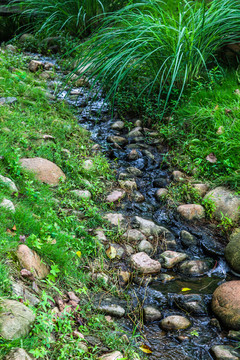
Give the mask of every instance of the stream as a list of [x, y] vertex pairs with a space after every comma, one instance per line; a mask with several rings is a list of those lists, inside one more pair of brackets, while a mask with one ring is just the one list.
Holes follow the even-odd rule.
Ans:
[[[117, 179], [122, 178], [128, 171], [129, 166], [140, 170], [139, 176], [132, 176], [137, 184], [137, 190], [144, 196], [145, 200], [141, 202], [125, 197], [114, 211], [122, 213], [132, 221], [133, 217], [137, 216], [154, 221], [158, 225], [163, 226], [171, 231], [175, 238], [175, 242], [169, 243], [168, 249], [187, 254], [189, 260], [205, 260], [209, 262], [209, 270], [198, 276], [189, 277], [180, 272], [178, 266], [171, 269], [162, 269], [160, 275], [153, 278], [147, 284], [134, 282], [128, 290], [133, 300], [133, 306], [137, 306], [139, 302], [143, 305], [151, 305], [160, 309], [163, 317], [170, 315], [178, 315], [187, 316], [193, 325], [187, 330], [171, 332], [165, 332], [159, 326], [159, 321], [148, 323], [140, 330], [145, 344], [150, 347], [152, 353], [148, 355], [149, 359], [178, 359], [204, 360], [213, 359], [210, 349], [213, 345], [228, 344], [236, 346], [237, 342], [227, 338], [227, 330], [221, 329], [211, 310], [211, 298], [214, 291], [225, 280], [235, 279], [224, 259], [223, 252], [226, 240], [220, 233], [219, 229], [206, 221], [202, 221], [192, 223], [183, 221], [175, 211], [156, 199], [155, 194], [157, 189], [170, 185], [173, 180], [172, 172], [165, 161], [167, 151], [157, 137], [148, 136], [153, 130], [141, 130], [142, 136], [132, 138], [128, 136], [129, 130], [125, 127], [121, 130], [113, 130], [112, 126], [118, 119], [116, 113], [111, 114], [100, 90], [95, 99], [93, 94], [89, 96], [89, 90], [85, 87], [71, 89], [69, 93], [65, 90], [58, 94], [58, 100], [64, 100], [77, 109], [77, 115], [80, 125], [91, 132], [91, 137], [93, 141], [101, 146], [101, 151], [108, 158], [112, 168], [116, 171]], [[181, 234], [183, 230], [188, 232], [196, 238], [196, 245], [186, 247], [181, 240]], [[108, 140], [112, 136], [126, 137], [126, 144], [119, 146]], [[122, 326], [129, 331], [133, 328], [129, 320], [120, 319]], [[189, 310], [185, 298], [188, 294], [188, 300], [198, 304], [197, 309]], [[135, 159], [130, 160], [129, 155], [133, 148], [137, 154]], [[56, 81], [50, 81], [49, 85], [53, 95]], [[134, 124], [138, 118], [129, 118], [126, 123]], [[153, 258], [157, 258], [162, 249], [158, 249]], [[41, 60], [52, 62], [52, 59], [41, 57]], [[63, 75], [58, 71], [60, 82]], [[189, 290], [183, 292], [184, 288]], [[167, 273], [168, 278], [164, 277]]]

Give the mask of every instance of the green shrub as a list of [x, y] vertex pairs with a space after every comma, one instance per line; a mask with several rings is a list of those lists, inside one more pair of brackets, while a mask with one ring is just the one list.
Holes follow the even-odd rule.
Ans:
[[167, 109], [167, 105], [174, 96], [176, 106], [187, 84], [191, 84], [193, 80], [197, 78], [201, 72], [206, 70], [209, 63], [216, 65], [216, 53], [222, 46], [239, 38], [240, 30], [240, 2], [233, 0], [213, 0], [207, 7], [204, 2], [199, 4], [188, 1], [179, 6], [177, 13], [172, 14], [166, 10], [167, 4], [159, 0], [150, 0], [129, 5], [106, 17], [102, 27], [89, 41], [82, 45], [85, 49], [85, 55], [80, 57], [78, 68], [82, 68], [86, 66], [92, 77], [108, 88], [108, 96], [114, 97], [121, 87], [128, 84], [130, 79], [134, 78], [141, 86], [140, 97], [144, 92], [150, 97], [153, 93], [157, 93], [157, 104], [163, 111]]

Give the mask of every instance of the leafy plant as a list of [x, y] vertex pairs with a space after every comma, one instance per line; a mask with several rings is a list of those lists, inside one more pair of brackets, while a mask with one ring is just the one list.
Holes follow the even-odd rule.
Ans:
[[85, 56], [81, 56], [78, 60], [78, 69], [84, 67], [91, 75], [95, 82], [100, 81], [101, 86], [106, 87], [109, 95], [114, 98], [118, 89], [127, 84], [132, 77], [141, 84], [140, 97], [144, 92], [150, 97], [153, 93], [157, 93], [157, 103], [164, 113], [170, 100], [174, 97], [176, 107], [186, 86], [199, 76], [207, 67], [210, 62], [216, 64], [216, 54], [219, 49], [226, 44], [237, 40], [240, 33], [240, 3], [233, 0], [213, 0], [206, 6], [204, 0], [200, 4], [189, 1], [184, 1], [183, 6], [179, 5], [178, 12], [174, 15], [165, 10], [166, 4], [159, 0], [148, 0], [129, 5], [106, 17], [100, 30], [88, 41], [82, 45], [85, 50]]

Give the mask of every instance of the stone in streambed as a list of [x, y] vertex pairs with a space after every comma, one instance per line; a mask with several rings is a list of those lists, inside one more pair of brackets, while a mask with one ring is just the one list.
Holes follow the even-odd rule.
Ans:
[[34, 251], [30, 249], [27, 245], [23, 244], [20, 244], [18, 248], [16, 254], [21, 266], [26, 269], [32, 272], [35, 277], [39, 279], [42, 279], [46, 277], [49, 273], [49, 267], [43, 263], [38, 254]]
[[31, 72], [37, 72], [39, 69], [44, 67], [44, 66], [43, 62], [35, 60], [31, 60], [28, 67]]
[[155, 196], [158, 201], [162, 201], [165, 197], [166, 199], [167, 193], [168, 195], [168, 190], [165, 188], [161, 188], [157, 190], [155, 194]]
[[142, 240], [138, 246], [138, 251], [140, 252], [144, 252], [149, 255], [154, 252], [152, 251], [154, 250], [152, 245], [149, 241], [145, 240]]
[[172, 299], [178, 308], [184, 310], [191, 315], [202, 316], [207, 314], [207, 309], [201, 296], [202, 295], [194, 294], [189, 294], [185, 295], [174, 295]]
[[131, 264], [134, 269], [143, 274], [151, 274], [160, 272], [161, 268], [161, 264], [157, 261], [152, 259], [144, 252], [139, 252], [141, 253], [137, 253], [131, 256]]
[[186, 318], [182, 316], [174, 315], [164, 318], [160, 323], [160, 325], [164, 330], [171, 331], [187, 329], [191, 324], [191, 322]]
[[174, 266], [180, 262], [181, 262], [187, 258], [187, 254], [183, 253], [175, 252], [177, 251], [171, 251], [169, 250], [164, 252], [160, 255], [160, 259], [162, 266], [163, 267], [169, 269], [174, 267]]
[[235, 231], [230, 237], [230, 240], [225, 249], [225, 257], [230, 266], [235, 272], [240, 273], [240, 228], [239, 231]]
[[212, 309], [214, 313], [227, 328], [235, 330], [240, 330], [240, 281], [229, 281], [222, 284], [214, 291], [212, 301]]
[[128, 137], [131, 138], [135, 138], [142, 137], [142, 129], [141, 127], [137, 127], [135, 128], [128, 133]]
[[128, 159], [131, 160], [137, 160], [140, 156], [139, 152], [135, 149], [132, 149], [128, 155]]
[[130, 174], [137, 177], [141, 177], [142, 175], [142, 171], [135, 167], [129, 167], [125, 169], [127, 170], [126, 171]]
[[135, 202], [140, 203], [144, 202], [145, 200], [145, 198], [143, 194], [138, 191], [134, 190], [132, 194], [132, 198]]
[[108, 195], [106, 199], [106, 202], [111, 203], [119, 202], [119, 201], [125, 197], [126, 193], [124, 190], [120, 189], [121, 190], [115, 190]]
[[212, 190], [205, 195], [204, 199], [211, 202], [213, 204], [215, 208], [213, 212], [213, 215], [216, 220], [221, 221], [223, 216], [227, 217], [233, 221], [238, 221], [240, 213], [240, 196], [235, 194], [235, 193], [223, 187], [218, 187], [213, 190]]
[[130, 241], [138, 242], [144, 240], [146, 240], [145, 234], [144, 236], [139, 230], [133, 229], [131, 229], [129, 230], [122, 235], [123, 239], [126, 239]]
[[7, 340], [13, 340], [22, 337], [26, 336], [29, 332], [32, 325], [35, 319], [35, 315], [32, 310], [23, 304], [17, 301], [5, 299], [0, 299], [0, 336]]
[[138, 216], [137, 215], [134, 219], [135, 226], [138, 227], [141, 232], [148, 237], [149, 236], [153, 235], [154, 236], [160, 236], [164, 238], [164, 239], [168, 241], [172, 241], [176, 239], [175, 238], [173, 234], [167, 229], [161, 226], [156, 225], [153, 221], [142, 218]]
[[121, 130], [123, 129], [125, 125], [123, 121], [119, 120], [115, 122], [111, 125], [111, 128], [114, 130]]
[[184, 204], [186, 205], [182, 205], [178, 206], [177, 210], [180, 215], [187, 220], [199, 220], [204, 218], [205, 216], [205, 211], [203, 207], [203, 206], [195, 204]]
[[24, 158], [20, 159], [20, 164], [21, 162], [22, 167], [34, 173], [37, 179], [42, 182], [46, 183], [50, 185], [57, 185], [62, 177], [65, 181], [66, 177], [63, 172], [57, 165], [50, 161], [46, 159], [45, 159], [37, 157], [35, 158]]
[[194, 236], [188, 232], [184, 230], [182, 230], [180, 234], [182, 244], [186, 247], [188, 247], [197, 245], [198, 242], [195, 236]]
[[125, 220], [124, 216], [120, 213], [108, 213], [103, 217], [112, 225], [117, 226], [121, 228], [121, 229], [125, 229], [127, 226], [126, 220]]
[[130, 191], [137, 190], [137, 185], [135, 181], [134, 180], [130, 180], [122, 181], [124, 180], [119, 180], [118, 182], [121, 188], [125, 190]]
[[145, 323], [146, 322], [151, 322], [156, 321], [160, 319], [161, 319], [162, 315], [160, 311], [154, 307], [150, 306], [147, 306], [143, 308], [143, 314]]
[[127, 142], [126, 138], [118, 136], [109, 136], [107, 139], [107, 141], [111, 143], [115, 143], [121, 146], [122, 145], [128, 144], [127, 143]]
[[236, 360], [240, 359], [240, 351], [234, 347], [230, 345], [215, 345], [211, 348], [211, 352], [213, 353], [215, 359], [218, 360]]
[[214, 261], [212, 260], [190, 260], [188, 261], [184, 261], [179, 267], [179, 271], [185, 275], [190, 277], [193, 276], [201, 276], [207, 273], [211, 268], [214, 265]]

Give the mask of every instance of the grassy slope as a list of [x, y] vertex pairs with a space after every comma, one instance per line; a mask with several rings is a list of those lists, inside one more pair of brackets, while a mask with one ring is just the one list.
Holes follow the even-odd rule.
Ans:
[[[19, 277], [19, 269], [13, 253], [20, 242], [19, 236], [26, 236], [26, 244], [39, 253], [44, 261], [51, 265], [51, 273], [48, 279], [39, 285], [43, 290], [41, 303], [37, 311], [37, 320], [31, 335], [26, 338], [9, 342], [0, 339], [0, 357], [7, 353], [11, 347], [18, 346], [33, 350], [36, 358], [55, 359], [77, 358], [86, 359], [95, 359], [100, 350], [98, 346], [89, 349], [89, 353], [84, 355], [77, 347], [78, 340], [74, 339], [72, 333], [76, 326], [72, 318], [67, 314], [56, 322], [47, 301], [49, 296], [69, 290], [88, 298], [87, 304], [82, 306], [81, 316], [85, 319], [86, 325], [79, 328], [82, 333], [96, 335], [110, 348], [121, 350], [132, 359], [131, 348], [115, 331], [117, 327], [114, 323], [109, 324], [102, 315], [94, 314], [91, 308], [91, 295], [103, 288], [110, 292], [112, 287], [97, 281], [92, 282], [86, 272], [90, 271], [88, 265], [97, 256], [100, 269], [105, 260], [100, 246], [88, 229], [97, 227], [103, 223], [100, 213], [104, 206], [99, 200], [105, 192], [104, 182], [112, 176], [106, 160], [101, 155], [92, 155], [90, 150], [92, 145], [87, 132], [78, 126], [77, 121], [64, 102], [50, 104], [46, 95], [46, 84], [40, 81], [38, 75], [29, 73], [27, 69], [28, 60], [20, 55], [5, 54], [1, 53], [0, 74], [0, 96], [14, 96], [18, 99], [17, 104], [0, 106], [0, 174], [11, 178], [16, 183], [19, 193], [12, 196], [4, 184], [0, 184], [0, 199], [5, 198], [11, 199], [16, 207], [15, 215], [1, 209], [0, 224], [0, 296], [11, 297], [10, 276]], [[54, 189], [40, 183], [20, 168], [18, 160], [22, 157], [34, 157], [37, 156], [46, 158], [56, 163], [66, 174], [67, 180]], [[92, 200], [81, 201], [73, 197], [69, 191], [73, 189], [89, 189], [92, 194]], [[80, 221], [75, 214], [66, 215], [65, 208], [84, 212], [86, 218]], [[94, 161], [94, 169], [88, 172], [82, 168], [83, 161], [90, 158]], [[45, 140], [41, 137], [45, 134], [53, 136], [55, 140]], [[56, 340], [52, 342], [50, 334], [55, 332]], [[78, 257], [80, 251], [82, 256]], [[86, 184], [87, 179], [90, 183]]]
[[[186, 171], [191, 171], [195, 168], [196, 175], [214, 182], [217, 184], [226, 184], [239, 190], [240, 170], [239, 166], [240, 162], [240, 117], [239, 113], [240, 105], [240, 95], [236, 91], [239, 86], [235, 70], [225, 75], [220, 85], [216, 85], [211, 89], [196, 89], [186, 101], [183, 101], [181, 106], [173, 115], [165, 125], [160, 124], [160, 133], [164, 135], [167, 142], [171, 145], [172, 149], [171, 153], [173, 161], [180, 166]], [[206, 156], [213, 152], [217, 159], [217, 163], [211, 163], [206, 160]], [[216, 133], [221, 126], [222, 128], [222, 134]]]

